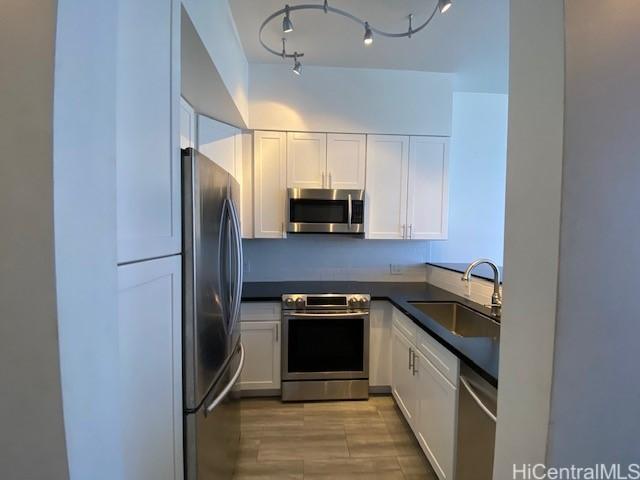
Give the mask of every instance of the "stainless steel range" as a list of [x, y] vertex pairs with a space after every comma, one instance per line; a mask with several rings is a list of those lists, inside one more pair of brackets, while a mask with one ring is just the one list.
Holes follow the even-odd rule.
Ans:
[[368, 399], [369, 375], [369, 316], [370, 294], [324, 294], [318, 295], [288, 294], [282, 296], [282, 328], [283, 332], [282, 353], [282, 401], [354, 399]]

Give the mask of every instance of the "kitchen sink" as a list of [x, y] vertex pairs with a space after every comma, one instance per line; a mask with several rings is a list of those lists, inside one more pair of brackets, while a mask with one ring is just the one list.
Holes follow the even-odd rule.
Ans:
[[446, 302], [408, 302], [422, 312], [456, 335], [463, 337], [484, 337], [488, 338], [499, 339], [500, 333], [500, 324], [494, 320], [459, 304]]

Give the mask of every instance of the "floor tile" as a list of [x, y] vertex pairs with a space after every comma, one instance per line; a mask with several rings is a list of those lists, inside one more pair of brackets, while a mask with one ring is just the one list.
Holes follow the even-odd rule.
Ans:
[[302, 480], [304, 467], [302, 460], [290, 460], [286, 461], [256, 462], [241, 462], [237, 465], [234, 480]]

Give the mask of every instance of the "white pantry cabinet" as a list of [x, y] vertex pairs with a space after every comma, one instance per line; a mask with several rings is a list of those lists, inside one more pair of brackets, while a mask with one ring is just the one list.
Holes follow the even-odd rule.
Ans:
[[125, 265], [118, 267], [118, 296], [119, 366], [122, 421], [123, 434], [124, 480], [152, 479], [166, 479], [181, 480], [183, 476], [182, 414], [181, 321], [181, 256], [173, 256]]
[[392, 393], [394, 397], [440, 480], [453, 480], [454, 469], [456, 425], [457, 421], [457, 389], [460, 360], [398, 310], [393, 307], [392, 348]]
[[387, 387], [391, 385], [391, 337], [392, 315], [392, 307], [390, 303], [385, 301], [372, 301], [370, 311], [370, 338], [369, 355], [370, 359], [369, 372], [369, 382], [371, 387]]
[[116, 128], [117, 218], [118, 264], [179, 253], [181, 249], [180, 158], [180, 93], [179, 89], [180, 63], [180, 2], [169, 0], [130, 0], [119, 5], [118, 18]]
[[372, 239], [402, 239], [406, 237], [407, 196], [409, 155], [409, 136], [381, 135], [367, 135], [366, 204], [368, 220], [366, 224], [366, 237]]
[[441, 137], [435, 137], [380, 135], [370, 135], [367, 142], [367, 171], [368, 219], [366, 237], [372, 239], [443, 239], [447, 238], [448, 198], [448, 151], [449, 139]]
[[357, 189], [361, 190], [365, 189], [366, 155], [366, 135], [360, 134], [327, 134], [327, 168], [328, 188], [339, 189]]
[[409, 155], [407, 214], [407, 235], [409, 239], [421, 239], [425, 240], [446, 239], [448, 231], [448, 161], [449, 139], [441, 137], [410, 136]]
[[285, 132], [259, 131], [254, 131], [254, 238], [285, 238], [285, 221], [287, 173], [287, 166], [286, 153], [287, 147], [286, 136]]
[[326, 163], [327, 159], [326, 152], [326, 134], [322, 133], [313, 133], [287, 132], [287, 187], [292, 188], [324, 188], [328, 183], [326, 176]]
[[240, 325], [243, 345], [245, 349], [245, 364], [241, 376], [239, 384], [240, 389], [248, 392], [263, 390], [275, 391], [280, 389], [281, 375], [281, 353], [280, 306], [276, 303], [243, 303], [241, 307], [241, 321]]

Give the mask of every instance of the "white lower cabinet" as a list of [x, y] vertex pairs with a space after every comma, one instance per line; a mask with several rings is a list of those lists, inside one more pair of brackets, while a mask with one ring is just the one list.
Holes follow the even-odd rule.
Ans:
[[[457, 417], [457, 381], [459, 369], [459, 360], [427, 334], [421, 330], [399, 311], [394, 309], [392, 335], [392, 393], [394, 397], [440, 480], [452, 480], [454, 476], [455, 440]], [[436, 344], [440, 348], [433, 348]]]
[[243, 303], [241, 311], [241, 332], [243, 345], [245, 349], [245, 363], [240, 379], [239, 386], [242, 391], [279, 390], [281, 385], [280, 364], [281, 350], [280, 305], [275, 303]]
[[417, 408], [417, 393], [413, 371], [413, 360], [412, 358], [413, 346], [409, 341], [395, 326], [392, 330], [392, 394], [409, 424], [414, 428]]
[[119, 363], [122, 424], [122, 442], [124, 461], [124, 480], [183, 479], [182, 415], [181, 320], [181, 256], [173, 256], [118, 267], [118, 299]]
[[385, 301], [375, 301], [371, 303], [370, 312], [369, 361], [369, 384], [373, 387], [388, 387], [391, 383], [391, 338], [392, 308], [390, 303]]

